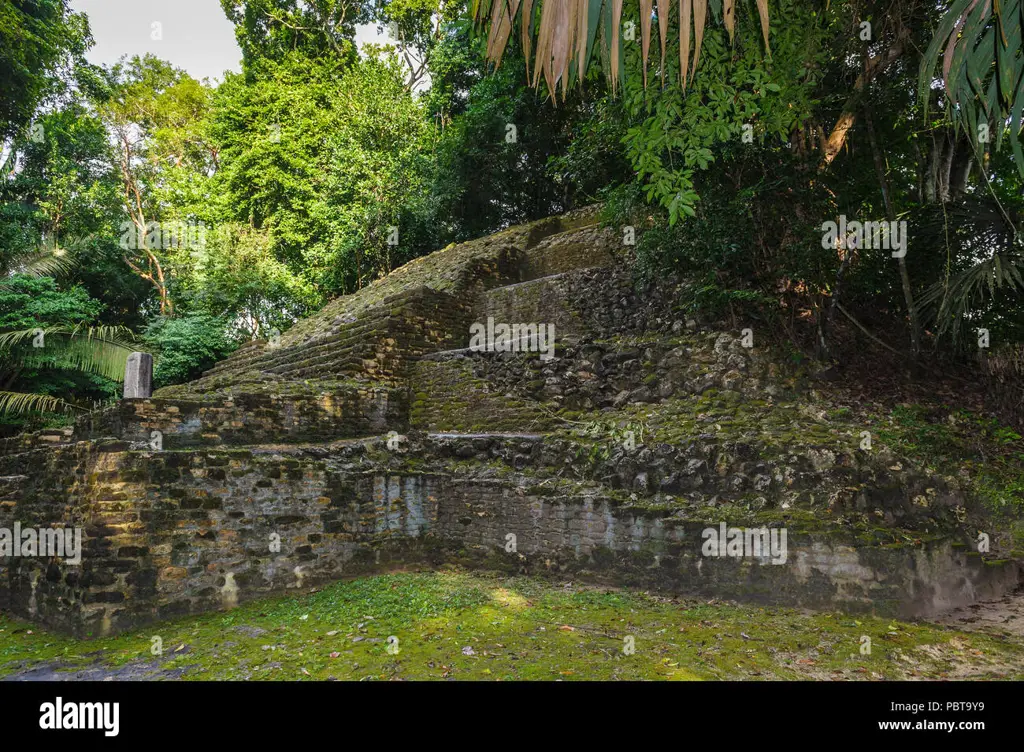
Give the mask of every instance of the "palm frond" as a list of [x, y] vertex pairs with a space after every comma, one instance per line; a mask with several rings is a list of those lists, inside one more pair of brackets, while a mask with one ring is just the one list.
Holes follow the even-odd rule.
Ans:
[[0, 391], [0, 415], [6, 416], [21, 415], [32, 412], [66, 412], [74, 409], [72, 405], [59, 398], [42, 394]]
[[1024, 294], [1024, 258], [1007, 254], [995, 254], [990, 258], [978, 263], [966, 270], [932, 286], [920, 297], [918, 304], [925, 320], [934, 321], [939, 337], [951, 333], [954, 341], [959, 342], [968, 324], [971, 312], [979, 310], [988, 302], [1001, 293], [1012, 294]]
[[[74, 268], [75, 264], [73, 256], [66, 252], [56, 253], [50, 250], [38, 250], [23, 256], [8, 270], [8, 274], [20, 274], [33, 277], [49, 276], [58, 278], [65, 276]], [[4, 284], [8, 280], [0, 280], [0, 284]]]
[[979, 152], [984, 150], [990, 132], [995, 135], [996, 149], [1000, 148], [1007, 128], [1011, 148], [1019, 171], [1024, 175], [1024, 153], [1020, 140], [1024, 107], [1024, 56], [1022, 52], [1022, 31], [1024, 27], [1024, 0], [954, 0], [941, 18], [931, 43], [922, 59], [919, 75], [919, 97], [926, 115], [932, 85], [940, 57], [942, 61], [942, 80], [947, 99], [947, 110], [966, 131]]
[[[49, 276], [59, 278], [66, 276], [79, 264], [75, 254], [95, 239], [94, 233], [84, 236], [66, 238], [59, 247], [54, 241], [45, 241], [37, 248], [23, 251], [0, 270], [0, 274], [7, 275], [20, 274], [35, 277]], [[0, 285], [8, 284], [8, 280], [0, 278]]]
[[[528, 69], [531, 49], [535, 49], [532, 83], [536, 88], [542, 78], [553, 96], [560, 84], [564, 96], [570, 86], [574, 70], [581, 82], [592, 57], [598, 26], [602, 31], [602, 58], [610, 61], [608, 77], [614, 94], [622, 75], [621, 24], [622, 0], [474, 0], [472, 10], [475, 23], [488, 28], [486, 58], [497, 67], [512, 36], [512, 28], [518, 17]], [[709, 7], [709, 0], [680, 0], [675, 19], [680, 41], [681, 86], [685, 88], [689, 74], [695, 73], [699, 59]], [[646, 86], [650, 51], [652, 15], [654, 11], [654, 0], [640, 0], [643, 78]], [[663, 78], [668, 30], [673, 20], [673, 4], [668, 0], [657, 0], [657, 9]], [[722, 22], [732, 39], [735, 32], [736, 18], [736, 0], [723, 0]], [[770, 55], [768, 0], [757, 0], [756, 4], [766, 49]], [[691, 18], [694, 37], [692, 66], [689, 62], [691, 33]]]
[[[131, 337], [131, 332], [123, 327], [53, 327], [48, 329], [38, 328], [0, 332], [0, 352], [5, 352], [6, 359], [52, 367], [79, 370], [103, 376], [114, 381], [123, 381], [125, 368], [128, 356], [139, 349]], [[30, 343], [41, 342], [42, 347], [25, 347]]]
[[0, 153], [0, 178], [7, 179], [13, 173], [15, 166], [15, 152], [12, 148], [6, 155]]

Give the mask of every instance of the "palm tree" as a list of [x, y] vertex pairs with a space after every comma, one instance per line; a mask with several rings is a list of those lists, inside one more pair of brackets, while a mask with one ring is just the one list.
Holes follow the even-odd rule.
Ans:
[[[14, 381], [20, 371], [26, 368], [40, 368], [78, 371], [99, 375], [116, 382], [123, 381], [126, 362], [129, 355], [136, 350], [129, 331], [122, 327], [52, 327], [48, 329], [38, 328], [0, 332], [0, 362], [9, 374], [8, 383]], [[70, 402], [51, 395], [0, 390], [0, 415], [15, 415], [33, 412], [66, 412], [83, 409]]]
[[1000, 148], [1006, 131], [1018, 169], [1024, 177], [1024, 153], [1020, 141], [1024, 103], [1024, 55], [1022, 51], [1022, 30], [1024, 26], [1024, 0], [953, 0], [941, 19], [933, 39], [922, 60], [919, 76], [919, 94], [927, 116], [927, 107], [938, 61], [942, 56], [942, 83], [946, 98], [946, 108], [964, 128], [978, 151], [983, 152], [991, 134]]
[[[0, 384], [11, 384], [25, 368], [75, 370], [102, 376], [116, 382], [122, 382], [128, 354], [138, 349], [133, 345], [131, 332], [123, 327], [62, 326], [45, 329], [40, 327], [18, 330], [0, 331]], [[62, 277], [75, 266], [73, 251], [81, 241], [72, 241], [62, 248], [53, 243], [43, 243], [42, 247], [26, 251], [13, 258], [0, 260], [0, 286], [7, 284], [14, 275], [38, 277], [45, 276]], [[65, 412], [83, 409], [54, 395], [9, 391], [0, 387], [0, 415], [18, 415], [34, 412]]]
[[941, 248], [945, 245], [956, 245], [960, 262], [948, 264], [945, 277], [923, 293], [917, 302], [921, 318], [934, 326], [936, 334], [940, 336], [950, 335], [954, 343], [967, 344], [971, 338], [969, 334], [976, 323], [978, 314], [997, 306], [999, 295], [1024, 295], [1024, 239], [1018, 231], [1021, 215], [1014, 207], [1005, 208], [994, 198], [982, 194], [963, 199], [958, 203], [931, 208], [923, 213], [915, 229], [915, 239], [924, 247]]
[[[83, 409], [54, 395], [6, 390], [26, 368], [72, 370], [98, 375], [116, 382], [123, 381], [127, 356], [136, 349], [131, 332], [123, 327], [90, 327], [82, 325], [0, 331], [0, 416], [21, 415], [33, 412], [66, 412]], [[89, 241], [91, 237], [68, 239], [60, 242], [54, 232], [35, 248], [27, 249], [9, 256], [0, 257], [0, 287], [11, 282], [15, 275], [34, 277], [65, 277], [76, 266], [75, 253], [79, 247]], [[13, 149], [8, 155], [0, 155], [0, 175], [8, 176], [15, 170], [15, 153]]]
[[1024, 0], [953, 0], [942, 17], [933, 39], [922, 60], [919, 75], [919, 94], [925, 114], [935, 82], [935, 71], [942, 57], [942, 85], [947, 113], [965, 131], [975, 151], [980, 171], [992, 195], [991, 205], [964, 220], [984, 225], [984, 247], [974, 252], [975, 265], [945, 279], [922, 296], [921, 306], [932, 309], [940, 334], [951, 331], [956, 340], [970, 322], [970, 313], [995, 298], [999, 291], [1017, 295], [1024, 293], [1024, 242], [1017, 217], [1000, 202], [988, 179], [986, 162], [981, 156], [993, 139], [998, 151], [1007, 137], [1018, 171], [1024, 177], [1024, 151], [1020, 141], [1024, 103], [1024, 57], [1021, 38], [1024, 31]]

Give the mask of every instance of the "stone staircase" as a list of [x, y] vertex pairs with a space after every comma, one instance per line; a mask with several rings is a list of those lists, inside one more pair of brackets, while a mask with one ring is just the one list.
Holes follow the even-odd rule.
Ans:
[[[1015, 563], [989, 564], [930, 529], [964, 499], [955, 485], [909, 468], [896, 472], [894, 459], [835, 452], [788, 457], [745, 435], [728, 432], [728, 421], [743, 410], [783, 396], [768, 357], [746, 350], [731, 333], [688, 331], [673, 312], [673, 292], [639, 297], [620, 263], [621, 237], [597, 224], [593, 212], [581, 212], [520, 227], [425, 256], [299, 323], [275, 341], [248, 344], [194, 382], [161, 390], [149, 400], [128, 400], [80, 420], [72, 430], [17, 437], [0, 444], [0, 528], [14, 523], [85, 527], [83, 564], [31, 559], [0, 563], [0, 607], [79, 635], [104, 634], [179, 614], [233, 606], [238, 600], [291, 590], [394, 565], [431, 565], [446, 561], [518, 571], [579, 573], [623, 584], [797, 605], [922, 615], [1013, 588], [1019, 575]], [[701, 531], [720, 520], [790, 529], [791, 566], [701, 557]], [[469, 350], [470, 326], [490, 319], [498, 322], [555, 324], [557, 355]], [[897, 524], [930, 532], [927, 546], [885, 548], [863, 540], [835, 511], [847, 505], [884, 509]], [[641, 421], [645, 405], [680, 408], [680, 436], [667, 443], [628, 445], [617, 434], [592, 435], [598, 417]], [[923, 515], [910, 498], [933, 498], [942, 509]]]

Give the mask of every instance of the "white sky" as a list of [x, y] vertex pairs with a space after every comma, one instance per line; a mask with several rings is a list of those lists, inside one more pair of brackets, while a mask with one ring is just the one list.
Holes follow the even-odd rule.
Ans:
[[[222, 80], [224, 70], [240, 71], [241, 54], [234, 37], [234, 27], [226, 18], [218, 0], [71, 0], [71, 9], [88, 14], [95, 44], [86, 57], [95, 64], [112, 64], [121, 57], [151, 53], [185, 70], [196, 79]], [[358, 45], [379, 40], [375, 26], [368, 25], [357, 28]], [[161, 25], [161, 39], [154, 39], [154, 22]]]

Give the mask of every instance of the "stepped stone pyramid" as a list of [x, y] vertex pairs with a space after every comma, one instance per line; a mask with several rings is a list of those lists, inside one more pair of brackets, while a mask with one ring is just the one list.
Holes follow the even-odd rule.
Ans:
[[[277, 341], [248, 344], [197, 380], [90, 414], [68, 429], [27, 434], [0, 442], [0, 526], [73, 527], [85, 532], [81, 563], [28, 557], [0, 560], [0, 608], [80, 636], [106, 634], [171, 616], [231, 607], [241, 600], [393, 567], [448, 562], [526, 572], [570, 572], [623, 584], [760, 601], [915, 615], [930, 613], [1015, 587], [1020, 573], [1014, 562], [989, 563], [965, 553], [949, 530], [963, 493], [954, 482], [919, 470], [822, 448], [795, 456], [764, 439], [777, 428], [765, 421], [758, 440], [709, 432], [704, 409], [726, 417], [761, 411], [786, 396], [770, 359], [747, 350], [728, 332], [701, 331], [678, 316], [672, 287], [636, 293], [619, 232], [601, 227], [591, 209], [511, 229], [424, 256], [297, 324]], [[788, 528], [788, 565], [701, 556], [702, 532], [719, 521]], [[881, 508], [891, 525], [930, 532], [926, 546], [881, 548], [844, 523], [824, 520], [816, 510], [823, 495], [854, 507]], [[469, 349], [471, 326], [488, 321], [554, 325], [557, 356]], [[657, 406], [680, 434], [671, 441], [652, 445], [610, 432], [594, 438], [595, 415], [634, 420], [644, 406]], [[817, 423], [800, 430], [823, 444], [832, 439]], [[910, 500], [921, 496], [935, 501], [927, 516]], [[791, 422], [805, 420], [795, 402]]]

